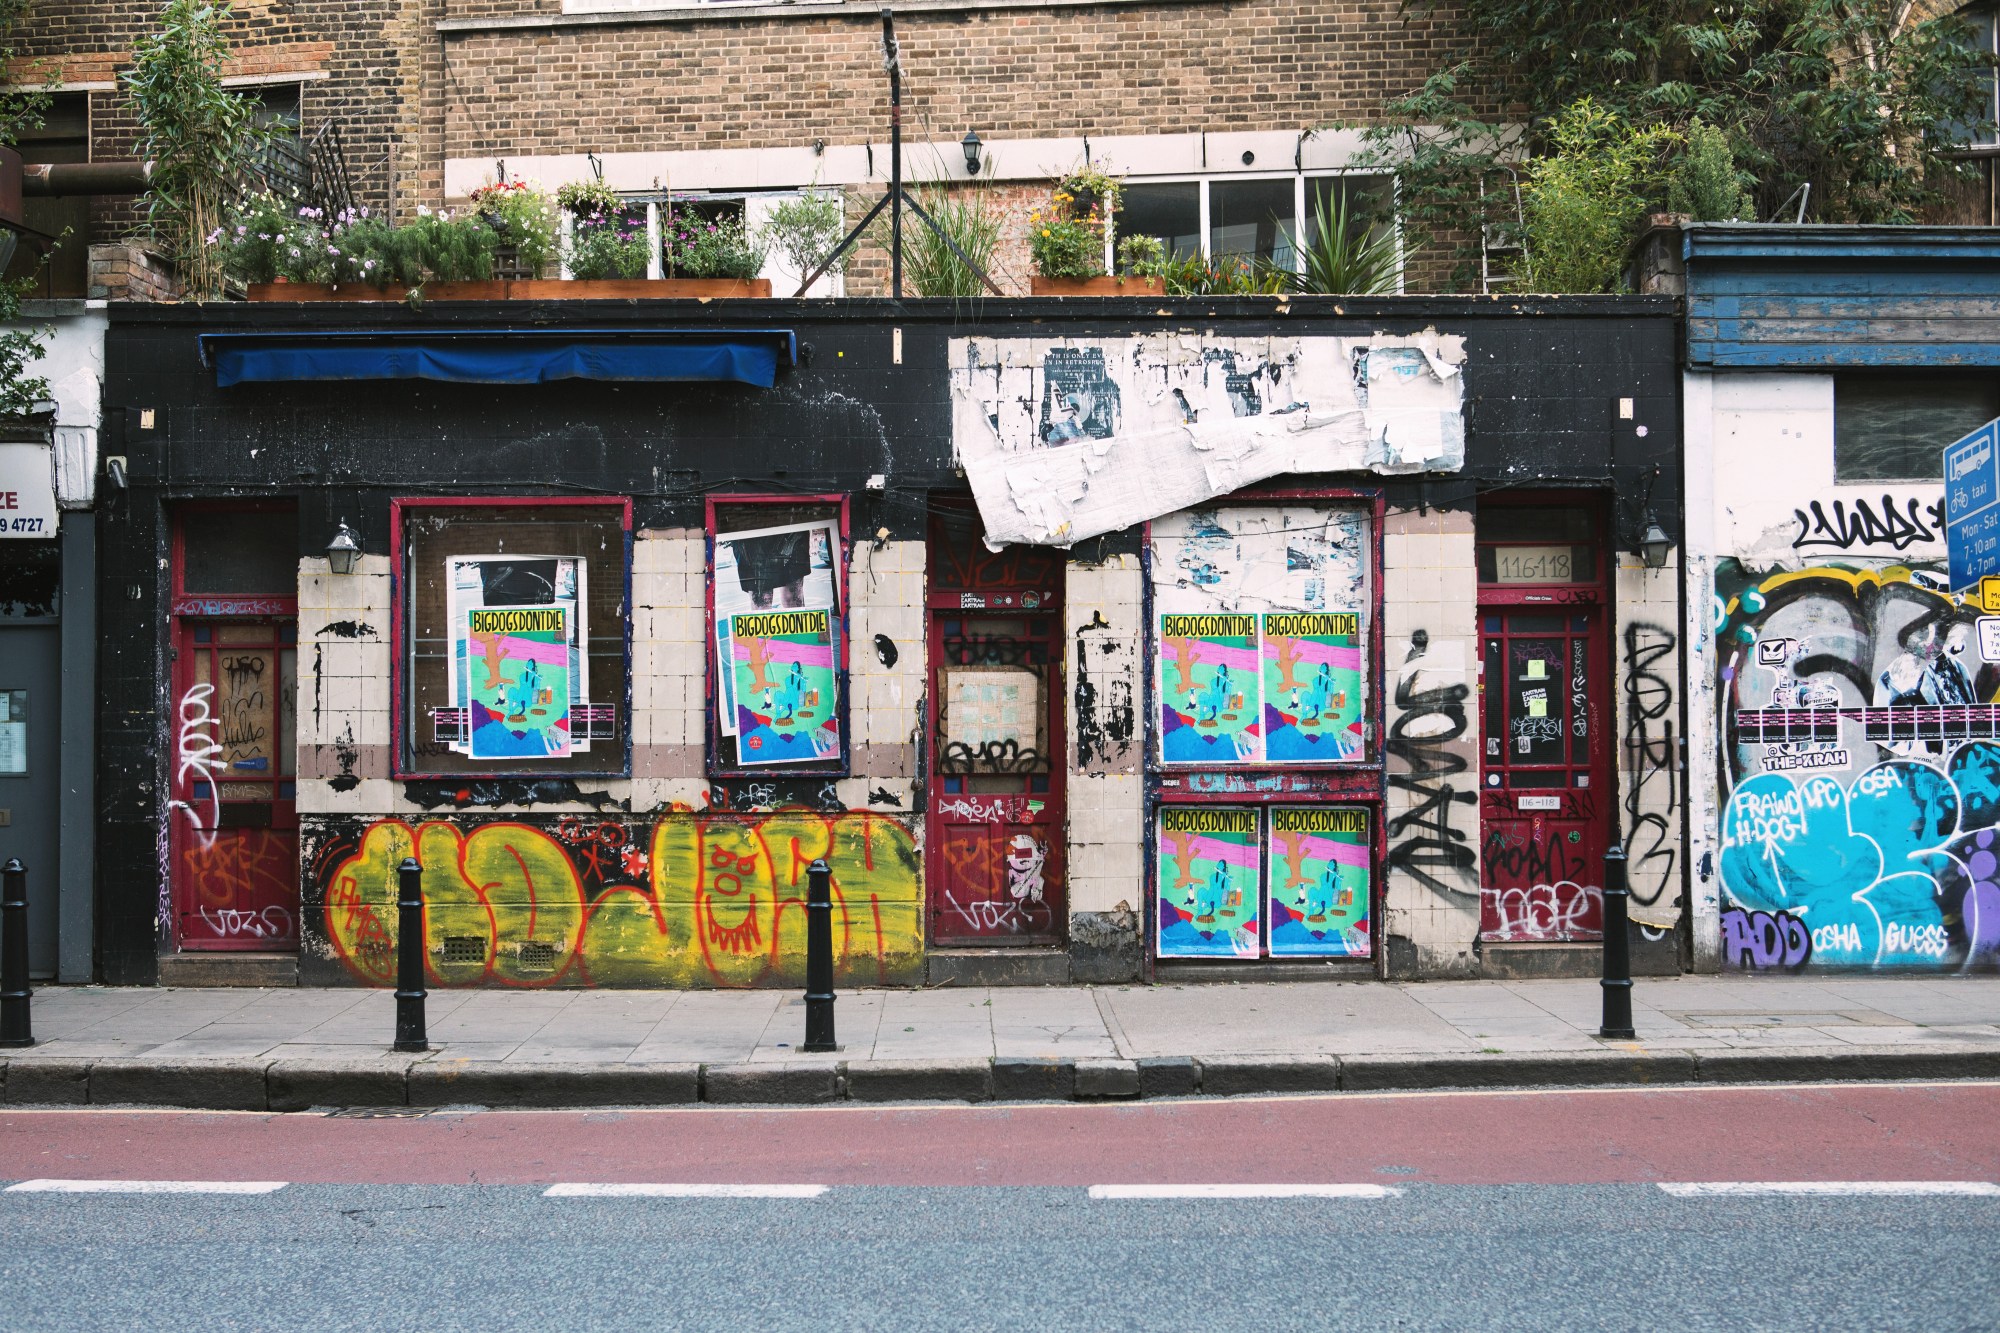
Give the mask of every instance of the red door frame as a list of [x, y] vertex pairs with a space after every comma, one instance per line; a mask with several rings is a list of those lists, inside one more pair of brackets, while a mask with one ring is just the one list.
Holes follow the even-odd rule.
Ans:
[[[1021, 572], [1003, 564], [1001, 580], [973, 591], [941, 576], [932, 520], [926, 519], [925, 847], [927, 936], [933, 948], [1060, 945], [1067, 936], [1066, 665], [1067, 628], [1064, 621], [1065, 559], [1046, 552], [1045, 568]], [[1036, 618], [1046, 620], [1044, 686], [1046, 775], [1021, 775], [1029, 789], [1035, 777], [1046, 777], [1045, 790], [978, 794], [944, 791], [949, 775], [939, 770], [942, 739], [939, 732], [940, 674], [946, 664], [945, 625], [967, 617]], [[990, 867], [989, 897], [955, 906], [963, 932], [950, 932], [944, 896], [954, 885], [947, 863], [952, 828], [998, 826], [1005, 836], [989, 844], [988, 856], [1005, 856], [1016, 837], [1040, 838], [1042, 900], [1014, 900], [1007, 891], [1005, 866], [997, 858]]]
[[[185, 532], [188, 522], [201, 516], [251, 512], [296, 512], [297, 504], [287, 501], [191, 501], [174, 506], [170, 528], [169, 671], [170, 687], [166, 776], [170, 899], [173, 905], [172, 937], [176, 947], [215, 951], [288, 951], [298, 948], [299, 882], [296, 799], [296, 749], [288, 755], [274, 737], [270, 823], [261, 827], [223, 825], [216, 774], [203, 762], [219, 742], [220, 717], [191, 696], [197, 652], [218, 653], [218, 645], [195, 643], [198, 625], [270, 625], [273, 659], [288, 647], [296, 654], [297, 583], [290, 595], [191, 593], [186, 586]], [[181, 924], [190, 911], [202, 909], [192, 877], [198, 870], [230, 886], [238, 904], [204, 916], [215, 933], [210, 939], [188, 940]], [[290, 919], [288, 931], [270, 909], [275, 907]], [[287, 645], [283, 628], [288, 621], [294, 628]], [[196, 796], [201, 783], [210, 784], [206, 795]]]
[[[1595, 556], [1592, 579], [1562, 583], [1477, 584], [1479, 679], [1481, 943], [1587, 942], [1602, 939], [1602, 856], [1612, 840], [1611, 820], [1615, 804], [1612, 739], [1615, 726], [1616, 683], [1612, 676], [1610, 572], [1617, 556], [1610, 535], [1608, 498], [1601, 492], [1553, 491], [1481, 496], [1480, 509], [1588, 505], [1593, 534], [1584, 542], [1547, 539], [1493, 542], [1475, 537], [1476, 547], [1589, 545]], [[1497, 738], [1504, 756], [1507, 736], [1488, 736], [1488, 689], [1506, 685], [1489, 679], [1485, 670], [1489, 609], [1502, 616], [1525, 611], [1588, 616], [1586, 677], [1601, 683], [1602, 697], [1584, 693], [1590, 739], [1589, 764], [1529, 765], [1533, 768], [1588, 768], [1588, 788], [1564, 784], [1557, 811], [1521, 811], [1518, 797], [1536, 790], [1496, 787], [1487, 763]], [[1542, 884], [1496, 885], [1495, 855], [1515, 849], [1496, 845], [1502, 822], [1519, 826], [1525, 813], [1528, 829], [1518, 862], [1526, 873], [1546, 867], [1549, 858], [1532, 854], [1534, 848], [1556, 837], [1555, 824], [1580, 824], [1589, 827], [1567, 869], [1581, 868], [1584, 880], [1558, 879], [1538, 898]], [[1527, 895], [1503, 915], [1491, 895], [1522, 889]], [[1530, 923], [1505, 934], [1488, 925], [1510, 917]], [[1576, 901], [1564, 901], [1557, 884], [1577, 883]], [[1545, 637], [1531, 632], [1504, 630], [1496, 637]], [[1548, 635], [1573, 638], [1576, 631], [1566, 628]]]

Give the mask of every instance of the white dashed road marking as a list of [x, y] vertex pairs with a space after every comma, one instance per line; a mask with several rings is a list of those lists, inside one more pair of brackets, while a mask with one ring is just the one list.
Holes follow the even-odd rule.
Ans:
[[813, 1198], [827, 1193], [829, 1186], [804, 1184], [680, 1184], [658, 1183], [561, 1183], [544, 1190], [544, 1197], [580, 1197], [603, 1198], [634, 1197], [711, 1198]]
[[1398, 1187], [1369, 1184], [1141, 1184], [1137, 1185], [1098, 1185], [1089, 1187], [1089, 1198], [1103, 1200], [1219, 1198], [1306, 1198], [1380, 1199], [1400, 1196], [1404, 1191]]
[[2000, 1197], [2000, 1186], [1989, 1182], [1965, 1181], [1808, 1181], [1804, 1182], [1660, 1182], [1657, 1187], [1672, 1196], [1682, 1198], [1768, 1196], [1945, 1196]]
[[7, 1186], [6, 1193], [133, 1194], [197, 1194], [260, 1195], [273, 1193], [285, 1187], [288, 1181], [198, 1181], [33, 1179]]

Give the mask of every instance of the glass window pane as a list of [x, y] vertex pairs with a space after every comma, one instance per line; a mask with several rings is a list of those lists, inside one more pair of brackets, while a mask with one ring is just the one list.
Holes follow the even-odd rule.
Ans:
[[1316, 242], [1318, 231], [1317, 216], [1323, 208], [1330, 218], [1344, 203], [1351, 231], [1364, 227], [1378, 234], [1393, 231], [1393, 178], [1386, 175], [1338, 175], [1308, 178], [1306, 185], [1306, 211], [1303, 228], [1308, 246]]
[[293, 511], [194, 511], [182, 514], [184, 591], [193, 594], [256, 594], [295, 597], [298, 585], [299, 522]]
[[1835, 377], [1835, 480], [1843, 482], [1882, 480], [1940, 480], [1942, 449], [2000, 414], [2000, 380], [1987, 371], [1972, 373], [1847, 373]]
[[1247, 260], [1268, 259], [1287, 269], [1294, 265], [1294, 181], [1287, 179], [1253, 181], [1216, 181], [1210, 183], [1210, 258], [1234, 256]]
[[1551, 542], [1566, 539], [1572, 541], [1588, 541], [1595, 536], [1592, 513], [1587, 505], [1545, 506], [1490, 505], [1480, 507], [1475, 520], [1477, 540], [1481, 542]]
[[1124, 188], [1115, 225], [1119, 236], [1146, 235], [1159, 238], [1172, 258], [1186, 258], [1200, 255], [1200, 210], [1198, 181], [1177, 183], [1129, 185]]

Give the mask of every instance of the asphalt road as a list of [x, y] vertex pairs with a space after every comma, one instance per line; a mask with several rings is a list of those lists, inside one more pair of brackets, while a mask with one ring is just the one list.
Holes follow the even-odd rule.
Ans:
[[[11, 1329], [1182, 1328], [1633, 1328], [1990, 1329], [2000, 1324], [2000, 1085], [1952, 1085], [1296, 1098], [1109, 1106], [847, 1107], [813, 1111], [449, 1112], [397, 1119], [97, 1110], [0, 1114], [0, 1327]], [[1139, 1186], [1342, 1187], [1337, 1197], [1102, 1198]], [[589, 1188], [608, 1184], [779, 1189], [793, 1197], [597, 1197]], [[138, 1181], [194, 1182], [261, 1193], [76, 1193]], [[1778, 1181], [1792, 1194], [1689, 1194], [1681, 1185], [1766, 1189]]]

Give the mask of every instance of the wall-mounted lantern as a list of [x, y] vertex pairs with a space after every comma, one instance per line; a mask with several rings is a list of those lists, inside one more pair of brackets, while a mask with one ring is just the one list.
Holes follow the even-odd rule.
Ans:
[[1672, 547], [1672, 542], [1661, 526], [1655, 514], [1649, 511], [1645, 530], [1640, 543], [1640, 550], [1647, 568], [1657, 570], [1665, 567]]
[[345, 522], [343, 517], [326, 549], [330, 572], [337, 575], [348, 575], [354, 572], [361, 550], [357, 534]]
[[968, 175], [977, 176], [980, 170], [983, 144], [975, 130], [970, 130], [962, 141], [962, 146]]

